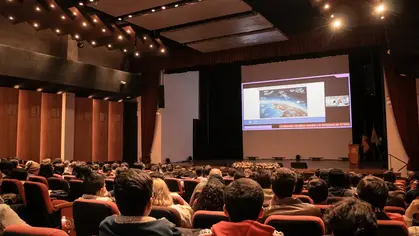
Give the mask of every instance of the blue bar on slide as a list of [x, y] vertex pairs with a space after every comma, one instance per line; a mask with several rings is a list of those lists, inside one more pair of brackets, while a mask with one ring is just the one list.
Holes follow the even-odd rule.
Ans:
[[261, 125], [280, 124], [290, 124], [309, 123], [321, 123], [326, 121], [326, 117], [294, 117], [292, 118], [287, 118], [269, 119], [265, 119], [249, 120], [245, 120], [243, 121], [243, 125]]

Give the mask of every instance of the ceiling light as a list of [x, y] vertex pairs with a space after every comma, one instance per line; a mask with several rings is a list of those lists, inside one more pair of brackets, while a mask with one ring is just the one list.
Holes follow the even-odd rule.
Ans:
[[119, 21], [122, 21], [122, 18], [118, 18]]
[[35, 9], [37, 11], [41, 11], [41, 9], [38, 5]]
[[102, 32], [106, 32], [106, 29], [104, 28], [103, 27]]
[[79, 2], [79, 5], [82, 6], [85, 4], [83, 2]]
[[60, 33], [60, 29], [56, 29], [55, 32], [59, 34]]
[[161, 49], [160, 50], [161, 53], [165, 53], [165, 49], [163, 48]]
[[405, 77], [407, 76], [407, 74], [401, 73], [400, 76]]
[[110, 99], [108, 98], [110, 97], [105, 97], [104, 99], [105, 101]]
[[66, 18], [63, 14], [61, 17], [62, 20], [65, 20]]
[[64, 92], [62, 91], [58, 91], [57, 94], [62, 94]]
[[95, 41], [91, 41], [92, 46], [93, 45], [96, 45], [96, 42]]
[[330, 6], [327, 2], [324, 6], [324, 9], [329, 9], [330, 7]]
[[167, 8], [164, 6], [160, 7], [164, 10]]
[[75, 16], [77, 16], [77, 12], [74, 11], [73, 14]]
[[128, 99], [131, 99], [131, 97], [129, 96], [125, 97]]
[[9, 16], [9, 20], [13, 21], [14, 19], [14, 17], [13, 16]]
[[176, 9], [179, 5], [177, 4], [175, 5]]
[[126, 83], [126, 81], [120, 81], [120, 83], [125, 85]]
[[331, 17], [332, 18], [336, 17], [332, 14]]
[[120, 34], [118, 37], [119, 40], [122, 40], [123, 38], [122, 34], [121, 36]]
[[127, 49], [123, 49], [123, 52], [126, 53], [127, 51]]
[[90, 2], [94, 2], [94, 0], [90, 0]]
[[35, 91], [42, 92], [44, 90], [41, 88], [39, 88]]
[[54, 4], [50, 4], [50, 8], [54, 9], [55, 7], [55, 5]]
[[97, 19], [93, 19], [93, 22], [96, 23], [97, 23]]
[[93, 98], [93, 95], [89, 95], [88, 98]]
[[19, 85], [15, 85], [14, 88], [19, 89], [21, 87]]
[[110, 44], [107, 45], [109, 49], [110, 48], [113, 46]]
[[145, 36], [143, 36], [143, 39], [146, 40], [148, 38]]
[[81, 37], [77, 34], [75, 34], [74, 37], [75, 39], [79, 39]]
[[153, 12], [155, 12], [155, 9], [150, 10]]
[[32, 25], [36, 28], [38, 28], [39, 27], [38, 23], [35, 23]]
[[118, 99], [118, 102], [122, 102], [123, 100], [124, 99], [120, 99], [119, 101]]
[[386, 18], [383, 16], [381, 16], [380, 19], [382, 19], [382, 20]]
[[129, 34], [131, 33], [131, 30], [128, 29], [126, 32]]
[[375, 10], [377, 11], [375, 12], [382, 13], [386, 10], [384, 5], [382, 4], [381, 4], [377, 6]]
[[338, 29], [342, 26], [342, 22], [338, 19], [337, 19], [332, 22], [332, 26], [334, 29]]
[[138, 57], [139, 55], [138, 51], [137, 53], [136, 51], [135, 56]]
[[127, 16], [130, 18], [132, 18], [132, 15]]
[[85, 22], [84, 22], [81, 24], [85, 27], [87, 27], [87, 23]]
[[153, 44], [150, 44], [149, 47], [152, 48], [153, 48]]

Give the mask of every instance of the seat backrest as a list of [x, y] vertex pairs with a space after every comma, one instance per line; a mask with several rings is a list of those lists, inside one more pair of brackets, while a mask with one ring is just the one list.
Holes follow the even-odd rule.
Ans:
[[73, 215], [76, 233], [79, 236], [85, 236], [98, 235], [99, 231], [99, 226], [102, 221], [107, 217], [116, 214], [120, 214], [116, 204], [112, 202], [97, 200], [93, 200], [79, 199], [73, 202]]
[[201, 193], [201, 190], [197, 191], [194, 193], [193, 194], [191, 197], [189, 205], [190, 204], [192, 207], [193, 205], [198, 198], [200, 193]]
[[67, 180], [60, 178], [54, 177], [50, 177], [49, 179], [48, 177], [49, 189], [52, 190], [62, 190], [68, 193], [69, 191], [69, 184]]
[[76, 176], [72, 175], [63, 175], [63, 178], [68, 181], [75, 179], [77, 179]]
[[321, 236], [325, 234], [325, 227], [323, 221], [319, 217], [307, 216], [302, 216], [280, 215], [273, 215], [266, 218], [265, 224], [269, 225], [275, 228], [275, 229], [284, 233], [284, 235], [304, 235], [317, 236]]
[[180, 180], [175, 178], [165, 178], [165, 181], [171, 193], [172, 192], [183, 193], [183, 189]]
[[301, 195], [305, 195], [308, 196], [308, 190], [304, 189], [303, 189], [301, 193]]
[[106, 180], [105, 178], [105, 183], [107, 191], [111, 191], [114, 190], [114, 179], [111, 179], [107, 178]]
[[4, 179], [1, 187], [2, 189], [2, 194], [10, 193], [19, 194], [20, 197], [23, 203], [26, 205], [26, 200], [24, 188], [23, 184], [20, 180], [12, 179]]
[[327, 204], [333, 204], [335, 203], [346, 199], [346, 197], [328, 197], [327, 200]]
[[191, 197], [196, 186], [197, 185], [201, 182], [200, 181], [195, 179], [185, 179], [183, 180], [184, 184], [184, 196], [183, 194], [184, 199], [188, 202], [190, 201]]
[[405, 213], [405, 209], [401, 207], [391, 206], [385, 206], [384, 208], [384, 212], [393, 213], [397, 213], [401, 215], [404, 215]]
[[6, 228], [3, 233], [4, 236], [68, 236], [68, 234], [63, 231], [58, 229], [48, 228], [37, 227], [33, 227], [26, 225], [11, 225]]
[[49, 185], [47, 179], [45, 177], [39, 176], [30, 176], [28, 179], [29, 181], [41, 183], [45, 184], [49, 190]]
[[402, 222], [401, 221], [389, 220], [379, 220], [377, 221], [378, 225], [378, 231], [377, 235], [384, 236], [396, 236], [394, 235], [401, 236], [408, 236], [408, 229], [406, 225]]
[[314, 204], [313, 200], [308, 196], [304, 195], [296, 195], [298, 194], [292, 196], [299, 199], [304, 203], [307, 203]]
[[179, 212], [175, 209], [170, 207], [152, 206], [152, 210], [151, 211], [150, 216], [156, 218], [156, 219], [165, 218], [169, 221], [176, 225], [178, 227], [182, 226], [181, 225], [181, 218]]
[[174, 194], [170, 194], [173, 200], [173, 202], [174, 204], [185, 205], [186, 202], [185, 201], [182, 197], [175, 193]]
[[313, 205], [317, 208], [320, 209], [322, 216], [324, 213], [324, 212], [332, 205]]
[[73, 201], [79, 198], [83, 195], [83, 181], [81, 180], [77, 180], [73, 179], [75, 180], [70, 180], [69, 183], [70, 187], [69, 198], [70, 201]]
[[192, 227], [195, 228], [204, 229], [211, 228], [211, 226], [219, 222], [223, 221], [227, 221], [229, 220], [227, 216], [221, 211], [206, 211], [203, 210], [195, 212], [192, 218]]
[[27, 179], [28, 174], [26, 169], [22, 168], [14, 168], [12, 171], [11, 177], [12, 179], [16, 179], [22, 181], [26, 181]]
[[54, 225], [49, 216], [51, 214], [54, 212], [53, 206], [49, 197], [47, 186], [44, 184], [36, 182], [26, 181], [24, 184], [25, 193], [26, 201], [26, 205], [29, 213], [32, 217], [31, 218], [33, 221], [31, 225], [35, 226], [48, 227]]

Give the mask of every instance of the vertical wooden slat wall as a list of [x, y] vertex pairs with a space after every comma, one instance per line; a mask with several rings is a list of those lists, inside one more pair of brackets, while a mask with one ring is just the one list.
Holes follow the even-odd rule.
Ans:
[[109, 109], [108, 102], [106, 101], [94, 99], [93, 102], [93, 117], [92, 140], [92, 161], [107, 161], [108, 157], [108, 111]]
[[27, 160], [31, 160], [40, 161], [40, 125], [41, 103], [41, 93], [39, 92], [24, 90], [19, 90], [18, 116], [17, 137], [17, 156], [22, 159]]
[[41, 117], [40, 150], [40, 156], [41, 160], [45, 158], [60, 158], [61, 154], [61, 121], [62, 99], [62, 95], [45, 93], [42, 93], [41, 112]]
[[12, 157], [16, 156], [17, 137], [18, 103], [19, 90], [11, 88], [0, 87], [0, 158]]
[[74, 143], [74, 160], [92, 161], [92, 123], [93, 101], [92, 99], [76, 97], [75, 100], [75, 106]]
[[109, 102], [109, 108], [108, 131], [108, 161], [122, 161], [123, 149], [123, 104], [118, 102]]

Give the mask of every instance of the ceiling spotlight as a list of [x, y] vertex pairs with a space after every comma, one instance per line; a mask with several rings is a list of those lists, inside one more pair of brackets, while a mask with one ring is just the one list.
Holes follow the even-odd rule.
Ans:
[[94, 0], [90, 0], [90, 2], [94, 2]]
[[150, 44], [149, 47], [152, 48], [154, 47], [153, 44]]
[[38, 23], [35, 23], [32, 25], [36, 28], [38, 28], [39, 27]]
[[139, 56], [139, 52], [135, 52], [135, 56], [138, 57]]
[[336, 17], [332, 14], [331, 17], [332, 18]]
[[63, 93], [63, 91], [58, 91], [57, 94], [59, 94], [59, 95]]
[[130, 99], [131, 99], [131, 96], [128, 96], [125, 98]]
[[75, 39], [79, 39], [81, 37], [77, 34], [75, 34], [74, 37]]
[[21, 87], [19, 85], [15, 85], [14, 88], [19, 89]]
[[88, 98], [91, 98], [89, 99], [93, 98], [93, 95], [89, 95]]
[[62, 20], [65, 20], [66, 18], [63, 14], [61, 17]]
[[143, 36], [143, 39], [146, 40], [148, 38], [145, 36]]
[[103, 27], [102, 32], [104, 32], [105, 34], [106, 30], [105, 27], [104, 29]]
[[38, 5], [35, 9], [37, 11], [41, 11], [41, 9]]
[[93, 45], [96, 45], [96, 42], [95, 41], [91, 41], [92, 46]]
[[160, 50], [161, 53], [165, 53], [165, 49], [163, 48], [161, 49]]
[[41, 88], [39, 88], [35, 91], [42, 92], [44, 90]]
[[13, 21], [14, 19], [14, 17], [13, 16], [9, 16], [9, 20]]
[[324, 6], [324, 9], [329, 9], [330, 7], [330, 6], [327, 2]]
[[401, 73], [400, 76], [405, 77], [407, 76], [407, 74]]
[[56, 29], [55, 32], [59, 34], [60, 33], [60, 29]]
[[54, 9], [55, 7], [55, 5], [54, 4], [50, 4], [50, 8]]
[[126, 53], [127, 51], [127, 49], [123, 49], [123, 52]]
[[381, 16], [380, 19], [382, 19], [382, 20], [386, 18], [383, 16]]
[[176, 4], [175, 7], [176, 8], [180, 5]]
[[121, 36], [120, 34], [118, 37], [119, 40], [122, 40], [123, 38], [122, 34]]
[[127, 16], [130, 18], [132, 18], [132, 15]]
[[84, 47], [84, 43], [82, 42], [77, 42], [77, 47], [79, 48], [83, 48]]
[[105, 97], [104, 99], [105, 101], [110, 99], [108, 98], [110, 97]]
[[164, 10], [167, 8], [164, 6], [160, 7]]
[[88, 23], [84, 22], [81, 24], [85, 27], [88, 25], [86, 24]]
[[153, 12], [155, 12], [155, 9], [150, 10]]
[[110, 44], [107, 45], [109, 49], [110, 48], [113, 46]]
[[342, 26], [342, 22], [338, 19], [337, 19], [332, 22], [332, 26], [334, 29], [338, 29]]
[[93, 22], [96, 23], [97, 23], [97, 19], [93, 19]]
[[122, 21], [122, 18], [118, 18], [119, 21]]
[[384, 5], [382, 4], [381, 4], [377, 6], [375, 10], [377, 11], [375, 12], [382, 13], [386, 10]]
[[120, 81], [121, 84], [125, 85], [126, 83], [126, 81]]
[[129, 34], [131, 33], [131, 30], [128, 29], [126, 32]]
[[75, 16], [77, 16], [77, 12], [74, 11], [73, 14]]
[[118, 99], [118, 102], [122, 102], [123, 100], [124, 99], [120, 99], [119, 101]]
[[85, 4], [82, 2], [77, 3], [80, 5], [78, 6], [83, 6]]

